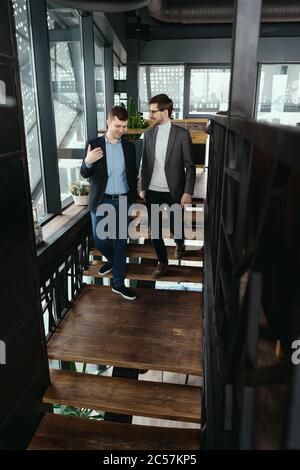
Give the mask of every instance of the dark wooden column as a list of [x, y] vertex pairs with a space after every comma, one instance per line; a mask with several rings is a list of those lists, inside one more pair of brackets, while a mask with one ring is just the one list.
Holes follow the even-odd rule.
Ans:
[[33, 229], [31, 199], [26, 152], [18, 66], [13, 13], [11, 0], [1, 0], [0, 5], [0, 172], [1, 176], [0, 193], [0, 214], [1, 218], [0, 247], [1, 268], [0, 273], [0, 343], [5, 346], [5, 361], [0, 361], [0, 449], [24, 449], [31, 438], [43, 414], [42, 395], [49, 382], [49, 377], [39, 297], [39, 289], [36, 266], [36, 253]]

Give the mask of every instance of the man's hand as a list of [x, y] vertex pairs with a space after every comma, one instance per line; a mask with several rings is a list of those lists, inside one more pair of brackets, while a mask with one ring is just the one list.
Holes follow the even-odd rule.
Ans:
[[145, 200], [145, 191], [143, 190], [144, 191], [140, 191], [139, 194], [140, 198], [144, 200]]
[[181, 199], [181, 202], [180, 202], [182, 209], [187, 204], [192, 204], [192, 198], [191, 194], [187, 193], [184, 193]]
[[91, 147], [89, 144], [87, 151], [86, 157], [85, 158], [85, 162], [89, 164], [92, 164], [101, 159], [104, 155], [102, 148], [99, 147], [92, 150], [91, 151]]

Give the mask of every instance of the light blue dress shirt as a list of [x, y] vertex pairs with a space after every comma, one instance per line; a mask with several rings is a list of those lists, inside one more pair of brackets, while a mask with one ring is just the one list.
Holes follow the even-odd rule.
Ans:
[[[105, 143], [108, 178], [107, 186], [104, 193], [113, 195], [122, 194], [128, 193], [129, 187], [127, 181], [126, 173], [125, 160], [122, 146], [121, 139], [118, 140], [116, 144], [110, 144], [105, 135]], [[92, 168], [93, 164], [86, 163], [87, 168]]]
[[105, 136], [106, 151], [106, 155], [108, 178], [107, 185], [105, 191], [106, 194], [123, 194], [128, 193], [129, 187], [127, 181], [126, 173], [125, 160], [121, 140], [120, 138], [115, 144], [110, 143]]

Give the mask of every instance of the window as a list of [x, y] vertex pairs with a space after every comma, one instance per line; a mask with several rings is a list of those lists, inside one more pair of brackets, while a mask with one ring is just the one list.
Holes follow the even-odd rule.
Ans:
[[51, 72], [57, 143], [59, 163], [59, 169], [61, 196], [62, 201], [70, 196], [69, 186], [71, 182], [80, 178], [80, 172], [81, 159], [86, 140], [86, 129], [82, 51], [80, 33], [80, 15], [74, 10], [66, 8], [52, 7], [52, 2], [48, 2], [48, 21], [50, 52]]
[[184, 65], [152, 65], [150, 66], [141, 66], [139, 69], [139, 79], [140, 109], [143, 113], [144, 117], [148, 117], [148, 103], [151, 97], [161, 93], [166, 93], [173, 101], [174, 107], [173, 116], [175, 119], [179, 119], [183, 118], [183, 107], [184, 85]]
[[300, 64], [262, 64], [260, 68], [259, 93], [257, 109], [256, 112], [258, 120], [262, 120], [277, 124], [293, 125], [300, 124]]
[[[105, 92], [104, 69], [104, 53], [102, 45], [96, 39], [94, 43], [95, 57], [95, 68], [96, 90], [96, 94], [97, 116], [97, 123], [98, 129], [102, 129], [106, 127], [105, 120], [106, 120], [105, 105]], [[94, 30], [95, 38], [96, 36], [98, 31]]]
[[1, 104], [5, 105], [6, 103], [7, 98], [6, 95], [6, 85], [4, 81], [2, 80], [0, 80], [0, 104]]
[[34, 79], [32, 49], [29, 33], [29, 26], [27, 12], [27, 4], [26, 0], [13, 0], [13, 4], [16, 28], [16, 34], [20, 74], [25, 132], [27, 156], [29, 169], [29, 174], [33, 204], [37, 209], [37, 215], [39, 219], [45, 214], [45, 210], [41, 164], [41, 153], [38, 122], [37, 117], [36, 91]]
[[214, 113], [220, 111], [224, 111], [228, 109], [230, 77], [230, 71], [229, 67], [224, 67], [220, 68], [214, 67], [198, 67], [189, 69], [189, 86], [188, 109], [188, 114], [194, 116], [203, 114]]
[[[114, 80], [117, 81], [122, 80], [126, 80], [127, 73], [127, 69], [126, 66], [120, 65], [118, 60], [116, 56], [114, 54], [114, 65], [113, 69], [114, 73]], [[114, 95], [114, 106], [124, 104], [126, 108], [127, 106], [127, 93], [125, 92], [115, 92]]]

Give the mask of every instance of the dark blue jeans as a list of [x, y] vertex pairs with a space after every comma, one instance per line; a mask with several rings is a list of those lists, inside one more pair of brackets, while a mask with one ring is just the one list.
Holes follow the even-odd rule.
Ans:
[[[100, 206], [98, 207], [96, 213], [91, 211], [92, 226], [95, 245], [113, 266], [113, 286], [118, 287], [124, 283], [124, 277], [126, 261], [127, 238], [128, 226], [128, 204], [122, 204], [121, 219], [119, 216], [119, 199], [114, 199], [114, 200], [104, 197], [104, 198]], [[108, 230], [104, 238], [101, 232], [101, 238], [99, 238], [99, 223], [107, 216], [108, 212], [106, 211], [100, 215], [96, 215], [99, 209], [103, 208], [103, 204], [110, 206], [115, 209], [116, 218], [115, 232], [113, 235], [109, 235]], [[120, 225], [122, 230], [122, 234], [119, 233]], [[98, 226], [98, 232], [97, 229], [97, 224]]]
[[[169, 192], [162, 192], [147, 190], [146, 195], [146, 204], [148, 212], [148, 223], [151, 228], [151, 204], [167, 204], [171, 207], [175, 202], [172, 198]], [[168, 259], [167, 252], [163, 238], [162, 231], [162, 216], [160, 216], [159, 231], [159, 238], [151, 240], [154, 248], [156, 252], [159, 263], [168, 264]], [[182, 238], [173, 240], [177, 243], [184, 243], [183, 211], [182, 210]], [[170, 231], [174, 236], [174, 221], [173, 212], [170, 215]]]

